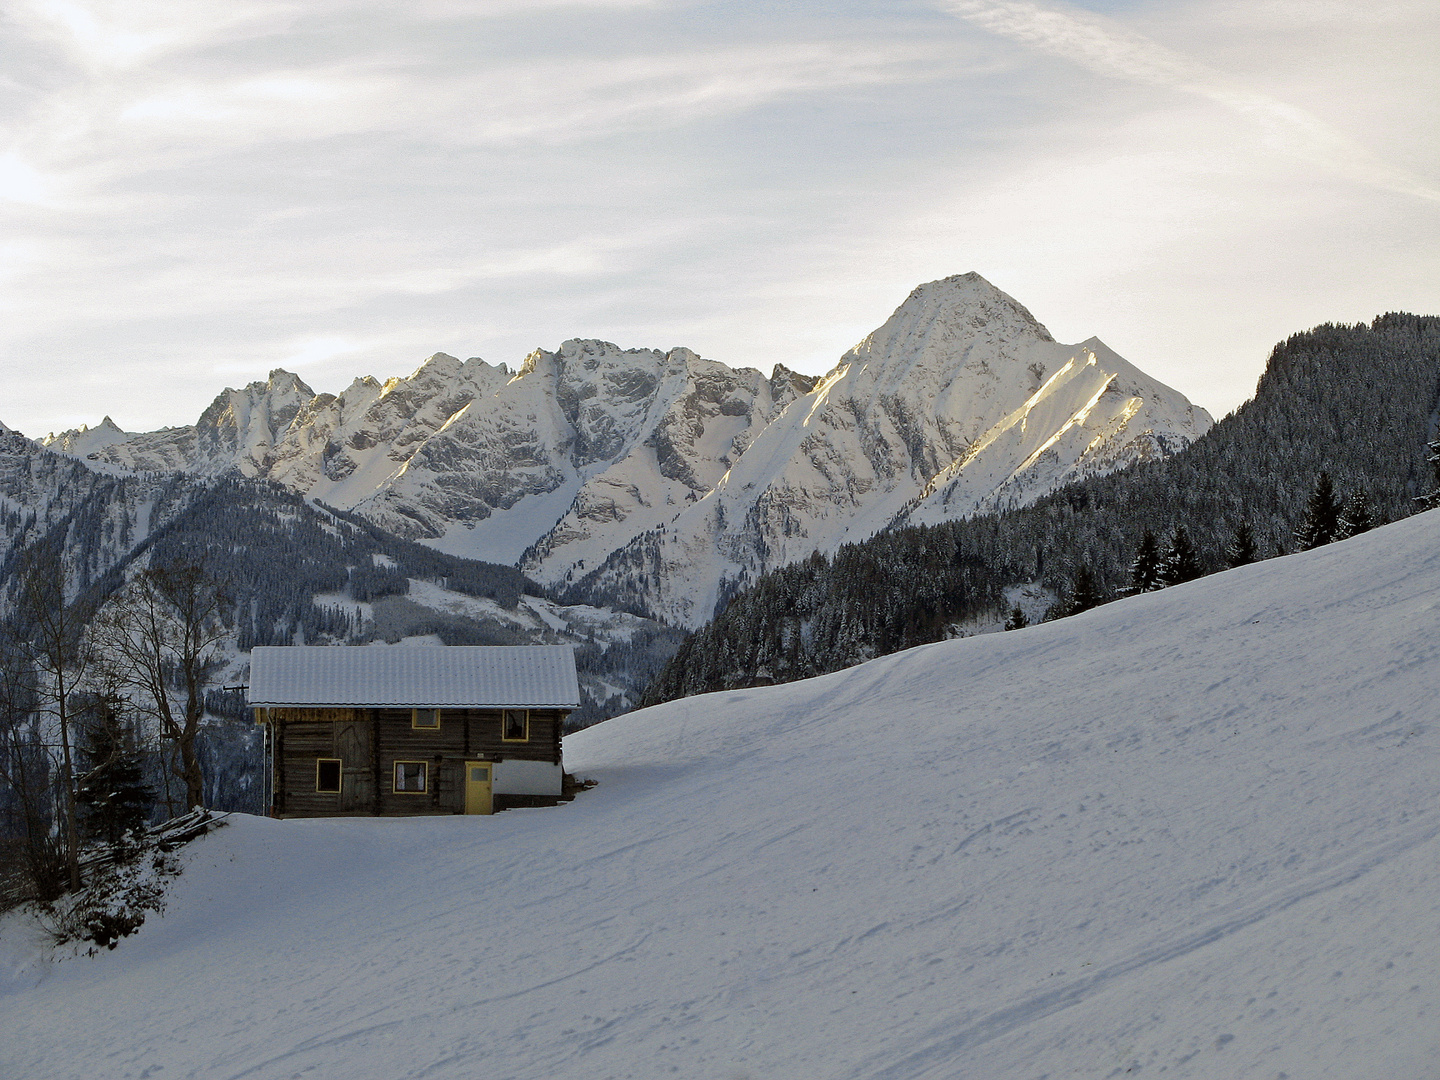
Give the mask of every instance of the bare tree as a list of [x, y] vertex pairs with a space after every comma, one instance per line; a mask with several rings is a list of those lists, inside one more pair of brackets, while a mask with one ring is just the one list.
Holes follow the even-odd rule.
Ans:
[[51, 745], [58, 754], [58, 796], [56, 800], [68, 881], [72, 891], [81, 888], [75, 794], [74, 729], [85, 706], [77, 704], [77, 692], [84, 682], [87, 656], [79, 646], [87, 615], [79, 602], [67, 602], [67, 577], [60, 553], [47, 547], [28, 554], [16, 609], [22, 631], [18, 644], [35, 676], [34, 685], [37, 715], [52, 722], [59, 742]]
[[138, 708], [155, 722], [159, 733], [173, 751], [167, 768], [185, 784], [187, 809], [204, 805], [204, 777], [196, 745], [204, 710], [204, 688], [218, 661], [218, 646], [226, 634], [220, 615], [225, 599], [215, 580], [199, 566], [155, 568], [140, 572], [96, 618], [91, 629], [91, 648], [113, 680], [129, 689]]
[[0, 806], [3, 810], [3, 847], [0, 852], [4, 899], [11, 901], [27, 899], [52, 900], [65, 892], [68, 876], [63, 844], [56, 838], [51, 810], [55, 794], [51, 789], [54, 770], [36, 728], [37, 692], [35, 674], [26, 653], [10, 635], [0, 631], [0, 784]]

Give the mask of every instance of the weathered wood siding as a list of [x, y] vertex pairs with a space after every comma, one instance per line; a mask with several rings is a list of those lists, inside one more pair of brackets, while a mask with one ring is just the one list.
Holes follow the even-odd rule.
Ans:
[[[464, 761], [520, 759], [559, 764], [564, 710], [531, 710], [528, 741], [503, 741], [500, 709], [442, 709], [439, 730], [415, 729], [411, 709], [268, 709], [268, 719], [274, 726], [274, 814], [284, 817], [355, 815], [397, 815], [462, 813], [464, 809]], [[421, 761], [427, 763], [427, 792], [399, 794], [392, 789], [396, 761]], [[315, 791], [317, 760], [324, 758], [342, 760], [341, 792], [325, 793]]]

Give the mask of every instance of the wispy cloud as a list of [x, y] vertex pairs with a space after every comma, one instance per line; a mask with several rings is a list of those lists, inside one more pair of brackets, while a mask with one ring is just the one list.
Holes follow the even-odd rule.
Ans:
[[953, 45], [879, 44], [862, 48], [849, 41], [803, 41], [780, 45], [730, 46], [695, 52], [607, 57], [603, 62], [588, 62], [565, 78], [532, 63], [502, 64], [460, 74], [410, 68], [404, 57], [306, 69], [282, 69], [230, 80], [174, 79], [148, 88], [114, 115], [131, 138], [183, 139], [196, 148], [207, 143], [250, 143], [257, 138], [314, 138], [357, 131], [414, 131], [419, 126], [448, 142], [479, 144], [592, 141], [625, 131], [672, 124], [749, 109], [780, 98], [847, 87], [922, 81], [953, 73], [957, 55]]
[[780, 44], [724, 48], [699, 53], [624, 57], [587, 67], [581, 78], [558, 80], [550, 73], [529, 67], [498, 71], [486, 78], [453, 82], [446, 91], [457, 112], [468, 110], [475, 118], [465, 129], [469, 136], [487, 142], [588, 140], [636, 128], [673, 124], [753, 108], [778, 99], [851, 87], [925, 81], [953, 73], [958, 54], [954, 46], [888, 43], [861, 44], [853, 41], [797, 41]]
[[302, 10], [298, 3], [269, 0], [229, 0], [221, 4], [198, 0], [19, 0], [8, 8], [8, 17], [35, 37], [58, 46], [73, 60], [92, 70], [120, 70], [143, 66], [167, 54], [191, 51], [211, 43], [231, 39], [239, 33], [282, 28]]
[[555, 69], [527, 61], [490, 64], [456, 72], [418, 63], [405, 50], [239, 74], [164, 63], [72, 82], [37, 104], [0, 165], [0, 198], [104, 214], [118, 211], [113, 189], [128, 177], [161, 175], [226, 154], [284, 154], [286, 145], [349, 136], [394, 137], [476, 149], [593, 143], [610, 137], [745, 112], [777, 101], [859, 87], [916, 83], [953, 76], [958, 67], [980, 68], [973, 51], [951, 43], [822, 41], [722, 46], [718, 48], [585, 60], [557, 79]]
[[[328, 18], [362, 22], [392, 6], [381, 0], [172, 0], [17, 0], [7, 8], [8, 17], [37, 37], [50, 40], [92, 69], [123, 69], [143, 66], [161, 57], [247, 37], [283, 32], [296, 24]], [[616, 11], [667, 7], [671, 0], [413, 0], [405, 5], [406, 15], [414, 19], [475, 20], [531, 15], [543, 10], [588, 9]]]
[[[38, 430], [112, 413], [129, 428], [189, 421], [215, 394], [217, 362], [248, 378], [289, 363], [321, 389], [342, 388], [357, 371], [391, 375], [436, 350], [509, 361], [578, 333], [639, 345], [687, 345], [726, 361], [823, 371], [917, 282], [971, 268], [988, 275], [1062, 330], [1100, 334], [1138, 363], [1258, 364], [1275, 338], [1320, 319], [1356, 319], [1396, 306], [1433, 311], [1440, 223], [1432, 188], [1440, 101], [1440, 74], [1425, 47], [1440, 26], [1433, 0], [1211, 0], [1103, 6], [1144, 15], [1102, 18], [1056, 0], [897, 4], [889, 0], [411, 0], [6, 0], [0, 31], [0, 365], [7, 375], [4, 422]], [[1255, 381], [1247, 368], [1225, 397], [1236, 401]], [[1095, 92], [1076, 109], [1076, 81]]]
[[1044, 5], [1024, 0], [942, 0], [942, 8], [986, 30], [1033, 49], [1072, 61], [1103, 75], [1199, 95], [1259, 123], [1279, 147], [1357, 183], [1440, 202], [1440, 186], [1381, 159], [1356, 142], [1303, 109], [1251, 88], [1232, 76], [1175, 51], [1105, 16], [1057, 4]]

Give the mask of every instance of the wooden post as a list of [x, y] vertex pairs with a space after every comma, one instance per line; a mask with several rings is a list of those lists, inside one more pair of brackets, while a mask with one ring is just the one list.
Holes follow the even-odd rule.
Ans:
[[285, 811], [285, 783], [284, 722], [276, 719], [274, 723], [274, 734], [272, 744], [274, 760], [274, 788], [272, 796], [273, 813], [278, 819]]
[[380, 752], [380, 739], [379, 722], [376, 710], [367, 708], [366, 713], [369, 720], [371, 732], [371, 743], [372, 771], [374, 780], [373, 801], [373, 812], [377, 817], [383, 813], [382, 795], [382, 776]]

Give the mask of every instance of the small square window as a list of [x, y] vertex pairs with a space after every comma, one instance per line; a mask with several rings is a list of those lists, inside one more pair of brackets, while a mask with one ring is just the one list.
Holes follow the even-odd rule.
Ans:
[[502, 741], [528, 741], [528, 710], [520, 709], [504, 709], [502, 713]]
[[412, 712], [412, 728], [426, 730], [438, 731], [440, 727], [440, 710], [436, 708], [414, 708]]
[[338, 759], [318, 759], [316, 774], [316, 791], [322, 793], [337, 793], [341, 792], [342, 772], [342, 761]]
[[425, 793], [427, 789], [428, 767], [426, 762], [410, 761], [396, 761], [394, 767], [394, 780], [393, 789], [395, 793]]

